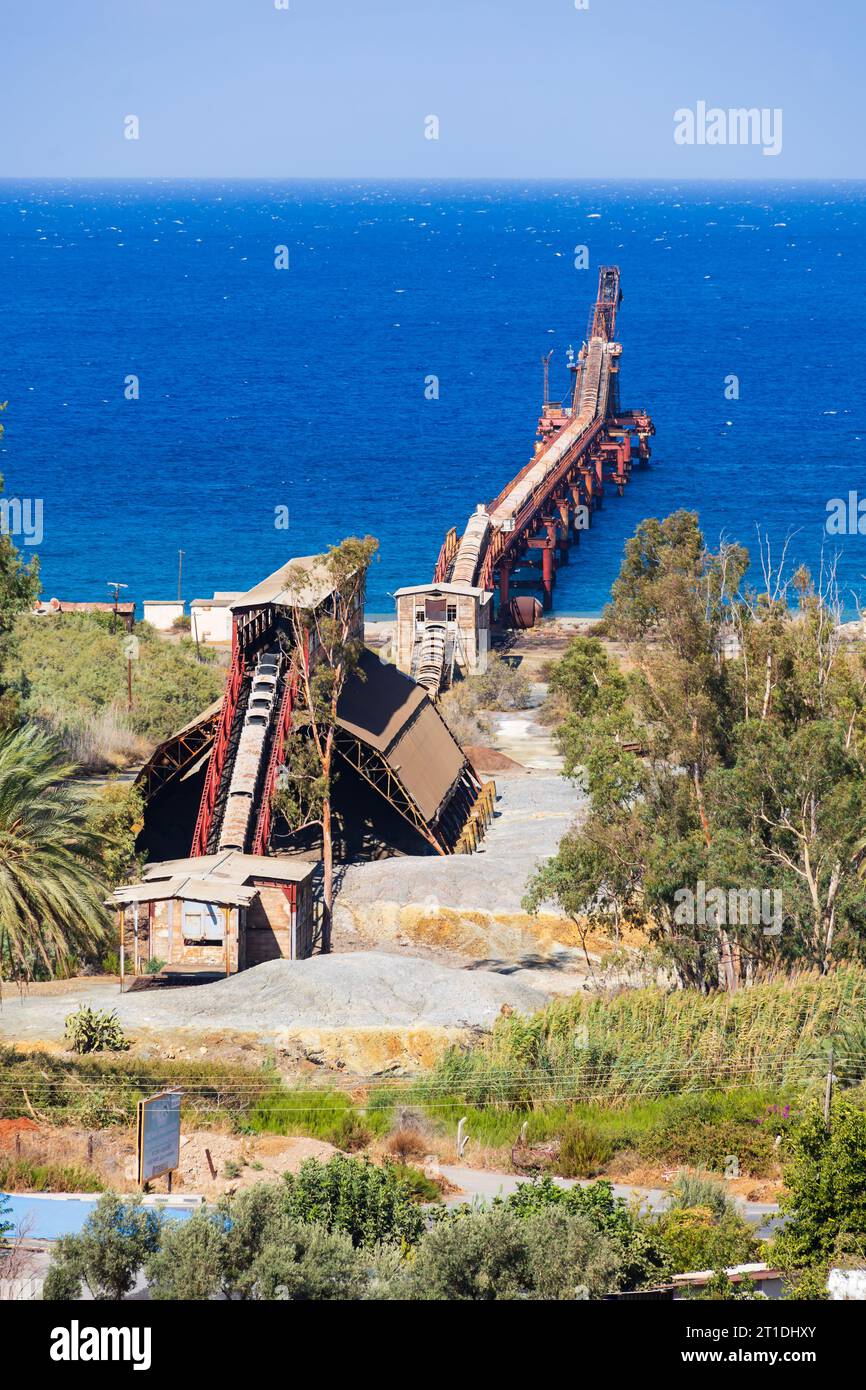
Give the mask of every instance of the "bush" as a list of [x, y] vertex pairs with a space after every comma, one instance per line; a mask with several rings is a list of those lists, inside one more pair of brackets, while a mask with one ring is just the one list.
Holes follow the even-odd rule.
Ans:
[[415, 1166], [398, 1163], [392, 1163], [387, 1166], [392, 1174], [404, 1187], [413, 1200], [420, 1203], [440, 1202], [442, 1194], [440, 1188], [436, 1182]]
[[489, 737], [491, 725], [484, 712], [490, 710], [504, 711], [527, 708], [531, 698], [531, 686], [526, 676], [496, 653], [489, 653], [487, 671], [469, 676], [459, 681], [443, 694], [440, 700], [440, 709], [454, 736], [462, 744], [477, 744]]
[[519, 666], [515, 666], [495, 652], [489, 652], [486, 670], [471, 676], [461, 684], [472, 691], [476, 707], [505, 711], [528, 708], [531, 698], [531, 684]]
[[406, 1185], [391, 1167], [378, 1168], [365, 1159], [354, 1159], [338, 1154], [325, 1165], [314, 1159], [306, 1160], [296, 1175], [287, 1174], [285, 1180], [288, 1190], [286, 1208], [289, 1215], [300, 1220], [318, 1222], [328, 1230], [341, 1230], [347, 1233], [355, 1246], [371, 1247], [381, 1242], [394, 1241], [413, 1246], [420, 1238], [424, 1228], [424, 1218]]
[[728, 1196], [723, 1186], [717, 1179], [698, 1170], [679, 1174], [669, 1192], [668, 1205], [672, 1208], [685, 1208], [704, 1207], [710, 1209], [717, 1221], [736, 1210], [734, 1204]]
[[746, 1221], [735, 1212], [729, 1211], [718, 1221], [712, 1209], [706, 1205], [687, 1208], [674, 1208], [659, 1217], [658, 1225], [663, 1243], [674, 1273], [723, 1268], [756, 1260], [759, 1254], [760, 1247], [753, 1230]]
[[586, 1219], [593, 1229], [609, 1238], [619, 1255], [619, 1287], [628, 1290], [659, 1282], [668, 1272], [668, 1257], [655, 1223], [641, 1218], [631, 1211], [623, 1199], [614, 1196], [612, 1184], [606, 1180], [567, 1189], [557, 1186], [548, 1175], [536, 1182], [519, 1184], [515, 1192], [505, 1199], [500, 1199], [499, 1204], [524, 1219], [552, 1207]]
[[702, 1301], [751, 1301], [765, 1299], [766, 1295], [757, 1291], [754, 1281], [748, 1278], [743, 1278], [734, 1284], [724, 1269], [717, 1269], [702, 1291], [695, 1296]]
[[339, 1230], [328, 1230], [320, 1225], [296, 1222], [282, 1224], [276, 1238], [266, 1242], [251, 1265], [249, 1276], [250, 1296], [262, 1300], [346, 1300], [360, 1298], [367, 1284], [367, 1263], [348, 1235]]
[[522, 1218], [504, 1206], [485, 1211], [473, 1211], [462, 1219], [441, 1220], [421, 1243], [407, 1271], [397, 1278], [393, 1292], [400, 1298], [458, 1301], [493, 1301], [521, 1299], [555, 1300], [598, 1298], [618, 1287], [621, 1257], [613, 1244], [596, 1230], [587, 1218], [549, 1207]]
[[113, 729], [157, 741], [175, 732], [219, 696], [224, 684], [223, 672], [207, 648], [198, 653], [190, 638], [168, 643], [147, 624], [137, 623], [138, 655], [133, 664], [133, 710], [126, 715], [127, 683], [126, 630], [120, 623], [112, 633], [110, 615], [70, 614], [45, 617], [24, 614], [15, 625], [16, 647], [4, 676], [24, 692], [24, 712], [32, 718], [46, 718], [69, 737], [96, 729], [104, 716]]
[[100, 1199], [78, 1235], [63, 1236], [56, 1242], [43, 1291], [43, 1298], [50, 1301], [66, 1301], [80, 1297], [83, 1282], [93, 1298], [119, 1300], [129, 1293], [145, 1260], [160, 1247], [160, 1220], [156, 1211], [144, 1209], [140, 1198], [128, 1200], [107, 1192]]
[[143, 822], [144, 800], [141, 791], [133, 785], [111, 778], [92, 799], [88, 814], [89, 827], [101, 837], [105, 882], [112, 889], [136, 877], [140, 867], [135, 848], [137, 836]]
[[729, 1118], [697, 1119], [686, 1114], [674, 1114], [646, 1136], [639, 1148], [645, 1157], [666, 1162], [682, 1162], [705, 1167], [717, 1172], [723, 1172], [731, 1157], [736, 1158], [740, 1172], [757, 1177], [767, 1177], [775, 1168], [776, 1156], [773, 1133], [753, 1121]]
[[145, 1266], [150, 1298], [157, 1300], [204, 1301], [212, 1298], [224, 1290], [226, 1241], [226, 1224], [223, 1218], [198, 1210], [186, 1222], [169, 1221], [163, 1226], [159, 1248], [148, 1256]]
[[401, 1163], [405, 1163], [411, 1158], [421, 1158], [427, 1154], [429, 1146], [423, 1135], [413, 1129], [400, 1128], [394, 1131], [388, 1138], [386, 1145], [387, 1151]]
[[[11, 1205], [4, 1192], [0, 1191], [0, 1250], [2, 1250], [7, 1241], [7, 1237], [15, 1230], [14, 1222], [8, 1219], [11, 1211]], [[4, 1186], [9, 1185], [4, 1183], [0, 1180], [0, 1186]]]
[[813, 1103], [790, 1142], [791, 1157], [783, 1172], [787, 1190], [781, 1205], [789, 1217], [773, 1243], [773, 1257], [787, 1270], [803, 1270], [847, 1253], [861, 1254], [866, 1238], [866, 1113], [843, 1095], [832, 1102], [829, 1133], [819, 1103]]
[[571, 1122], [567, 1125], [562, 1135], [558, 1163], [558, 1170], [561, 1175], [567, 1177], [594, 1177], [614, 1155], [614, 1144], [598, 1130], [584, 1124]]
[[369, 1258], [356, 1250], [348, 1234], [294, 1218], [288, 1214], [286, 1189], [275, 1184], [261, 1184], [234, 1199], [222, 1202], [217, 1213], [196, 1212], [186, 1223], [168, 1223], [163, 1227], [160, 1248], [148, 1257], [146, 1268], [151, 1297], [161, 1300], [206, 1300], [219, 1295], [261, 1300], [342, 1300], [362, 1297], [368, 1281]]
[[67, 1016], [65, 1023], [66, 1037], [71, 1050], [79, 1054], [85, 1054], [102, 1051], [127, 1051], [130, 1045], [125, 1038], [115, 1011], [93, 1009], [86, 1005], [82, 1005], [74, 1013]]

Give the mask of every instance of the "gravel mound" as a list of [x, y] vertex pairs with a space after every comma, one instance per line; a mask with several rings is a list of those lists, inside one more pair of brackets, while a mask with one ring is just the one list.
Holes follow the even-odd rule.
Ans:
[[384, 1028], [432, 1027], [489, 1029], [505, 1004], [518, 1013], [531, 1013], [543, 1007], [547, 1001], [543, 993], [492, 971], [455, 969], [423, 959], [374, 951], [314, 957], [303, 961], [273, 960], [213, 984], [128, 994], [118, 1001], [120, 1019], [131, 1024], [268, 1033], [281, 1029]]

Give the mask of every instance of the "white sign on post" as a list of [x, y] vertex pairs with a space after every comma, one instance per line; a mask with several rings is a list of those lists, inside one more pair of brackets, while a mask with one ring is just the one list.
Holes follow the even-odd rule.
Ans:
[[143, 1184], [178, 1167], [180, 1142], [180, 1091], [166, 1091], [138, 1103], [138, 1182]]

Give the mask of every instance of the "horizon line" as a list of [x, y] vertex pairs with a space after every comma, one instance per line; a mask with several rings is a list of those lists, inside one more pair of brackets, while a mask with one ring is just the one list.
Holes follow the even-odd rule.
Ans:
[[132, 175], [108, 174], [0, 174], [0, 183], [63, 181], [117, 183], [184, 182], [263, 182], [286, 183], [331, 182], [369, 183], [380, 182], [405, 183], [519, 183], [542, 184], [620, 183], [725, 184], [750, 183], [763, 185], [813, 183], [836, 184], [866, 184], [866, 175], [807, 175], [764, 177], [753, 175], [708, 176], [640, 175], [580, 175], [462, 174], [458, 175], [384, 174], [140, 174]]

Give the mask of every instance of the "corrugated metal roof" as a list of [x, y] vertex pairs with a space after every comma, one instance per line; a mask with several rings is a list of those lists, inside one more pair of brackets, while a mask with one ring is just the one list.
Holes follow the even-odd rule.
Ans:
[[269, 604], [287, 607], [315, 608], [327, 598], [334, 588], [334, 582], [327, 565], [321, 555], [295, 557], [251, 589], [238, 597], [230, 605], [232, 613]]
[[167, 879], [130, 885], [115, 890], [109, 902], [118, 905], [139, 902], [158, 901], [179, 898], [187, 901], [208, 902], [234, 906], [249, 906], [256, 897], [258, 890], [214, 878], [203, 879], [178, 876]]
[[481, 597], [483, 602], [489, 602], [491, 597], [490, 592], [463, 582], [457, 583], [449, 582], [431, 583], [405, 586], [395, 591], [392, 596], [396, 599], [407, 595], [422, 594], [437, 594]]
[[338, 705], [338, 722], [347, 732], [375, 748], [385, 759], [417, 806], [425, 821], [432, 822], [466, 765], [465, 755], [422, 687], [392, 665], [380, 662], [374, 653], [365, 648], [358, 668], [346, 684]]
[[144, 866], [143, 877], [148, 884], [163, 879], [193, 875], [202, 881], [215, 879], [245, 885], [254, 878], [284, 882], [301, 882], [314, 872], [315, 864], [301, 860], [248, 854], [227, 850], [214, 854], [151, 863]]

